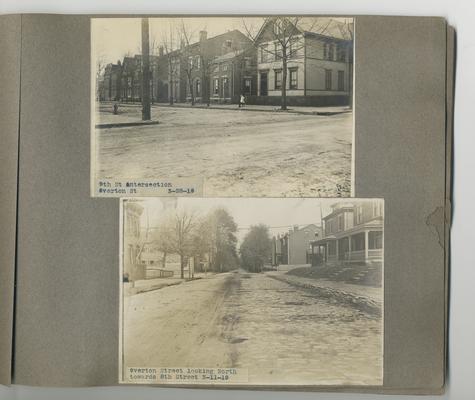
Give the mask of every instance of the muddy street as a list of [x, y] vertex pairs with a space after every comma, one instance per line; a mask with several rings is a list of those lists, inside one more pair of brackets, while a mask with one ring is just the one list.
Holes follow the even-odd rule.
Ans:
[[[352, 113], [332, 116], [323, 116], [268, 112], [257, 112], [226, 110], [154, 107], [151, 115], [161, 123], [153, 126], [109, 128], [96, 130], [98, 153], [96, 169], [97, 177], [124, 179], [162, 179], [174, 177], [204, 177], [204, 195], [209, 196], [321, 196], [330, 197], [349, 196], [351, 173]], [[139, 119], [139, 108], [128, 108], [127, 114]]]
[[258, 384], [276, 383], [293, 384], [380, 384], [382, 377], [382, 322], [380, 318], [328, 299], [323, 299], [287, 283], [273, 278], [271, 274], [251, 274], [241, 271], [210, 276], [206, 278], [126, 298], [124, 304], [127, 329], [124, 333], [124, 366], [171, 367], [232, 367], [246, 369], [249, 375], [249, 383]]

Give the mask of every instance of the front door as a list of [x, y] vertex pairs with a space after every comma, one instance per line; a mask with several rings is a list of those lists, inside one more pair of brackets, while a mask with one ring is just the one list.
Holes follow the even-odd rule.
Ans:
[[260, 95], [263, 96], [267, 96], [268, 94], [268, 76], [267, 72], [261, 72], [260, 75]]

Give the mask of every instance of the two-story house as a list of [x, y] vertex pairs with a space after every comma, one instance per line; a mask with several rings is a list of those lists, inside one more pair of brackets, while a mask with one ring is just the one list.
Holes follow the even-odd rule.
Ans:
[[312, 253], [321, 255], [323, 262], [327, 264], [358, 263], [382, 263], [383, 257], [383, 236], [384, 202], [380, 200], [359, 200], [359, 201], [340, 203], [334, 205], [331, 212], [323, 218], [324, 229], [322, 239], [312, 242]]
[[[243, 79], [256, 77], [256, 63], [250, 39], [238, 30], [234, 30], [209, 38], [204, 30], [199, 32], [199, 41], [189, 44], [181, 43], [180, 48], [160, 56], [159, 64], [163, 65], [165, 57], [168, 61], [168, 77], [167, 81], [162, 82], [162, 86], [168, 88], [168, 96], [173, 96], [173, 100], [177, 102], [192, 101], [206, 103], [211, 100], [216, 101], [233, 98], [237, 92], [241, 91], [241, 84], [245, 84]], [[250, 94], [253, 89], [250, 85]]]
[[234, 50], [230, 41], [226, 45], [226, 53], [213, 59], [210, 70], [210, 98], [211, 102], [229, 103], [237, 103], [241, 94], [247, 97], [257, 94], [257, 74], [256, 53], [254, 48], [250, 47], [246, 49]]
[[302, 18], [276, 17], [268, 20], [262, 27], [256, 39], [258, 47], [257, 56], [258, 82], [258, 102], [279, 105], [283, 87], [284, 65], [286, 70], [286, 80], [285, 84], [287, 104], [292, 105], [347, 105], [351, 94], [352, 76], [352, 50], [353, 40], [352, 25], [332, 18], [320, 18], [306, 17]]

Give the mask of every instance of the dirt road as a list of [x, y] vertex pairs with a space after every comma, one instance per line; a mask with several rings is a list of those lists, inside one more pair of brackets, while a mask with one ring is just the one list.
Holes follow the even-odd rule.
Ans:
[[310, 293], [273, 278], [266, 274], [250, 274], [242, 272], [223, 274], [127, 298], [125, 303], [124, 366], [168, 367], [231, 367], [247, 369], [252, 384], [380, 384], [382, 377], [382, 323], [381, 319], [328, 299], [321, 299]]
[[[352, 113], [330, 116], [319, 116], [271, 112], [155, 107], [152, 115], [161, 123], [153, 126], [111, 128], [96, 130], [98, 153], [97, 177], [102, 178], [142, 179], [201, 176], [205, 178], [204, 191], [205, 196], [316, 196], [333, 197], [350, 196], [352, 123]], [[138, 119], [140, 110], [136, 107], [127, 109], [127, 114]]]

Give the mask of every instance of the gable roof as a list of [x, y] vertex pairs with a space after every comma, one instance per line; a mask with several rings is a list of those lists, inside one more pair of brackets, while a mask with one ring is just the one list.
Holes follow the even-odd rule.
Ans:
[[[294, 24], [295, 28], [304, 34], [308, 33], [344, 40], [351, 40], [353, 36], [353, 23], [348, 23], [329, 17], [282, 17], [287, 19]], [[256, 41], [261, 36], [267, 26], [273, 22], [276, 18], [269, 18], [260, 29], [256, 37]]]
[[340, 21], [333, 18], [325, 17], [304, 17], [299, 19], [297, 28], [304, 33], [312, 33], [320, 35], [339, 39], [348, 40], [352, 39], [353, 24]]

